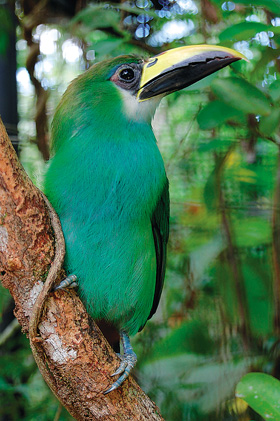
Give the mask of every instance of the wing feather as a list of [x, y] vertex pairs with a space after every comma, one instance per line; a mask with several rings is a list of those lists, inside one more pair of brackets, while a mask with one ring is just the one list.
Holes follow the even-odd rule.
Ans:
[[[169, 186], [167, 178], [166, 183], [163, 190], [162, 194], [157, 204], [151, 219], [151, 221], [154, 239], [156, 255], [157, 270], [156, 273], [156, 281], [153, 304], [148, 318], [149, 320], [153, 315], [157, 309], [162, 291], [164, 280], [166, 265], [166, 259], [167, 245], [169, 233], [169, 216], [170, 212], [169, 199]], [[141, 331], [144, 326], [140, 328]]]

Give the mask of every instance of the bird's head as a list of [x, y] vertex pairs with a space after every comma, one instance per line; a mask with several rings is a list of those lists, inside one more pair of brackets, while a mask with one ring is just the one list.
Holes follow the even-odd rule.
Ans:
[[196, 82], [230, 64], [245, 57], [240, 53], [234, 50], [225, 47], [208, 45], [197, 45], [193, 46], [186, 46], [173, 49], [166, 51], [146, 60], [133, 56], [122, 56], [96, 64], [89, 70], [96, 81], [100, 81], [107, 82], [114, 85], [121, 94], [126, 112], [130, 117], [135, 119], [148, 118], [153, 112], [163, 96], [191, 85]]
[[[64, 132], [68, 126], [71, 133], [78, 127], [93, 126], [94, 121], [102, 121], [102, 125], [96, 125], [96, 130], [100, 127], [105, 130], [106, 124], [111, 126], [114, 120], [117, 125], [123, 117], [126, 121], [150, 122], [157, 106], [163, 96], [186, 87], [198, 81], [235, 61], [245, 58], [241, 53], [225, 47], [209, 45], [196, 45], [176, 48], [166, 51], [146, 60], [136, 56], [121, 56], [97, 63], [71, 83], [58, 107], [53, 126], [53, 134], [56, 139], [56, 143], [61, 143], [58, 139], [67, 136], [60, 133], [59, 125], [62, 119], [64, 123]], [[69, 108], [72, 112], [69, 119]]]

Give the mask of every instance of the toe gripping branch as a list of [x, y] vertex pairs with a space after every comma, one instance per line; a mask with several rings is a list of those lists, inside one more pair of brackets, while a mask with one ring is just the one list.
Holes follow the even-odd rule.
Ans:
[[137, 357], [132, 348], [129, 337], [125, 332], [121, 331], [120, 336], [123, 348], [123, 355], [119, 357], [121, 358], [121, 362], [119, 368], [110, 376], [112, 377], [122, 373], [122, 375], [113, 384], [110, 388], [102, 393], [107, 394], [118, 388], [124, 381], [127, 378], [134, 367], [137, 361]]
[[[112, 377], [121, 374], [119, 378], [113, 384], [109, 389], [103, 392], [105, 395], [117, 389], [125, 380], [127, 378], [134, 367], [137, 361], [137, 357], [132, 348], [129, 337], [125, 332], [121, 331], [120, 334], [120, 338], [122, 343], [123, 351], [123, 355], [120, 355], [121, 362], [118, 368], [111, 376]], [[54, 288], [54, 292], [55, 291], [62, 289], [64, 290], [68, 288], [74, 288], [78, 286], [77, 275], [71, 274], [61, 281], [59, 285]]]
[[64, 279], [60, 282], [60, 284], [55, 287], [54, 290], [55, 291], [60, 290], [58, 289], [74, 288], [78, 286], [77, 280], [77, 276], [73, 274], [70, 274]]

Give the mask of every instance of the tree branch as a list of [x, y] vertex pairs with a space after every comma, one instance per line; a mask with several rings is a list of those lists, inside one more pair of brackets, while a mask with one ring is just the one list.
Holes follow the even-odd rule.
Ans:
[[[107, 389], [112, 382], [110, 375], [119, 366], [119, 360], [108, 344], [95, 324], [89, 317], [83, 305], [74, 291], [49, 292], [53, 282], [59, 282], [63, 277], [59, 262], [63, 257], [63, 245], [59, 236], [59, 226], [54, 214], [46, 206], [43, 196], [31, 182], [18, 161], [3, 125], [0, 119], [0, 271], [3, 285], [10, 290], [16, 304], [15, 313], [22, 327], [23, 332], [28, 334], [30, 324], [30, 339], [35, 358], [45, 379], [62, 404], [66, 407], [70, 414], [78, 420], [162, 420], [157, 407], [144, 393], [132, 378], [128, 378], [122, 387], [108, 395], [103, 395], [103, 391]], [[47, 282], [43, 283], [50, 268]], [[56, 241], [52, 228], [52, 223], [55, 229]]]

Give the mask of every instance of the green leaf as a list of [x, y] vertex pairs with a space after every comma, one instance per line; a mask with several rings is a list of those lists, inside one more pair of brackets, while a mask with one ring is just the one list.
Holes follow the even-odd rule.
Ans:
[[280, 100], [280, 80], [275, 80], [269, 87], [269, 91], [270, 95], [274, 102], [276, 102]]
[[203, 130], [211, 129], [221, 125], [222, 124], [231, 119], [242, 119], [244, 115], [242, 112], [228, 105], [221, 101], [214, 101], [209, 103], [202, 109], [198, 115], [197, 120], [200, 127]]
[[280, 13], [280, 1], [278, 0], [254, 0], [252, 3], [252, 0], [238, 0], [234, 2], [236, 3], [243, 4], [252, 6], [256, 7], [257, 6], [262, 7], [268, 10], [273, 13], [278, 14]]
[[[279, 56], [280, 54], [280, 48], [272, 48], [266, 47], [261, 53], [260, 59], [257, 61], [251, 73], [251, 77], [253, 81], [258, 81], [258, 82], [263, 79], [263, 76], [266, 71], [268, 63], [275, 61]], [[276, 67], [274, 71], [277, 71]], [[260, 49], [259, 52], [260, 54]]]
[[199, 144], [198, 149], [199, 152], [207, 152], [215, 150], [215, 151], [224, 150], [225, 148], [229, 149], [227, 148], [234, 142], [231, 140], [219, 138], [213, 138], [209, 141], [205, 142]]
[[123, 4], [118, 4], [115, 6], [111, 6], [117, 9], [123, 10], [130, 13], [134, 15], [140, 15], [144, 14], [149, 16], [153, 18], [160, 19], [157, 13], [151, 10], [147, 10], [147, 9], [144, 10], [134, 6], [133, 3], [129, 4], [130, 3], [121, 3]]
[[228, 77], [230, 78], [217, 79], [212, 82], [211, 87], [216, 96], [227, 104], [244, 112], [248, 114], [265, 115], [269, 115], [271, 111], [270, 103], [262, 91], [261, 91], [253, 85], [243, 79], [239, 79], [234, 77]]
[[248, 39], [254, 37], [257, 33], [270, 30], [270, 26], [267, 25], [259, 22], [249, 22], [245, 21], [231, 26], [222, 31], [219, 36], [220, 41], [224, 41], [228, 40], [239, 41], [246, 39]]
[[197, 320], [193, 320], [183, 323], [177, 328], [175, 328], [163, 339], [155, 344], [154, 348], [150, 351], [148, 359], [150, 361], [156, 360], [186, 353], [192, 353], [198, 355], [200, 354], [207, 355], [214, 351], [214, 345], [208, 331], [207, 325]]
[[105, 8], [104, 5], [91, 5], [81, 11], [72, 19], [71, 23], [83, 22], [86, 26], [90, 28], [91, 30], [99, 28], [114, 27], [112, 28], [117, 29], [120, 20], [120, 16], [117, 11], [113, 10], [114, 9]]
[[244, 400], [259, 414], [265, 419], [279, 421], [280, 417], [280, 382], [272, 376], [261, 373], [249, 373], [243, 377], [236, 387], [236, 396]]
[[108, 38], [110, 39], [100, 41], [94, 44], [94, 49], [96, 52], [96, 53], [102, 55], [100, 56], [111, 55], [109, 54], [114, 55], [113, 52], [120, 47], [123, 42], [123, 39], [115, 38]]
[[[247, 318], [247, 322], [251, 333], [256, 338], [266, 338], [273, 333], [274, 308], [273, 301], [273, 291], [272, 270], [271, 270], [269, 257], [265, 253], [261, 259], [247, 256], [242, 263], [242, 271], [244, 278], [244, 292], [246, 296]], [[256, 223], [262, 224], [262, 220], [260, 218], [256, 218], [255, 230], [258, 230]], [[258, 242], [256, 248], [262, 243]], [[270, 226], [267, 223], [267, 228]], [[250, 227], [251, 232], [253, 227]], [[267, 230], [267, 234], [270, 232]]]
[[[256, 247], [261, 244], [269, 243], [270, 237], [270, 220], [258, 218], [252, 215], [248, 218], [233, 219], [233, 223], [236, 243], [238, 247], [243, 248]], [[253, 171], [248, 172], [248, 174], [241, 169], [235, 175], [241, 182], [249, 182], [252, 184], [257, 182], [256, 175]], [[252, 175], [249, 174], [252, 173]], [[243, 234], [246, 233], [246, 235]]]
[[271, 113], [270, 115], [262, 117], [260, 121], [259, 128], [261, 133], [268, 135], [272, 135], [275, 130], [279, 127], [280, 121], [280, 109], [278, 108], [274, 108]]

